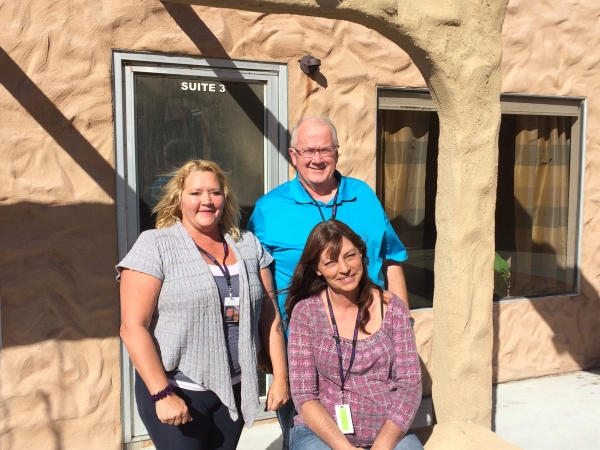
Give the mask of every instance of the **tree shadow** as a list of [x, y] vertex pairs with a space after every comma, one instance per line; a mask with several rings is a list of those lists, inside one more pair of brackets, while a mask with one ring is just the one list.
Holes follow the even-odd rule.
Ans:
[[[583, 274], [579, 274], [579, 291], [577, 295], [560, 295], [565, 292], [575, 292], [576, 282], [570, 280], [569, 270], [559, 268], [557, 251], [549, 244], [537, 244], [532, 240], [522, 262], [516, 255], [511, 268], [509, 287], [511, 296], [517, 296], [514, 301], [509, 297], [493, 302], [493, 335], [492, 374], [493, 384], [549, 375], [600, 366], [600, 337], [596, 331], [600, 328], [600, 297], [595, 287]], [[511, 188], [510, 197], [514, 205], [513, 212], [504, 212], [504, 220], [510, 219], [511, 226], [529, 230], [533, 229], [533, 220], [530, 213], [513, 197]], [[540, 317], [552, 333], [552, 344], [555, 353], [544, 350], [537, 337], [541, 333], [548, 333], [542, 329], [512, 329], [513, 321], [518, 320], [521, 327], [538, 322]], [[502, 358], [509, 358], [508, 364], [517, 367], [524, 365], [519, 372], [505, 373], [501, 381], [499, 373]], [[510, 236], [496, 237], [497, 249], [501, 241], [511, 250], [516, 249], [514, 234]], [[494, 387], [492, 401], [492, 431], [496, 425], [496, 387]], [[515, 303], [521, 303], [524, 308], [519, 312]], [[535, 314], [529, 313], [529, 306], [533, 307]], [[540, 364], [526, 362], [540, 360]], [[502, 312], [506, 305], [505, 316]], [[516, 317], [520, 312], [525, 315]], [[501, 334], [501, 324], [504, 328]], [[515, 337], [510, 338], [509, 333]]]
[[114, 169], [79, 132], [72, 124], [74, 117], [68, 119], [25, 73], [9, 55], [0, 46], [0, 83], [55, 141], [58, 145], [70, 155], [73, 159], [98, 185], [110, 198], [115, 199]]
[[[23, 430], [35, 430], [32, 442], [44, 442], [44, 448], [55, 450], [63, 450], [65, 446], [65, 426], [72, 417], [75, 402], [74, 397], [76, 390], [71, 389], [74, 385], [66, 381], [73, 372], [72, 362], [65, 355], [65, 350], [59, 341], [58, 343], [49, 343], [44, 350], [47, 358], [55, 358], [56, 363], [52, 371], [46, 373], [52, 378], [45, 385], [35, 384], [30, 386], [32, 394], [24, 396], [19, 396], [19, 402], [26, 402], [30, 409], [25, 411], [17, 406], [18, 403], [4, 400], [7, 393], [4, 387], [0, 381], [0, 406], [2, 427], [0, 429], [0, 448], [4, 450], [11, 450], [23, 448]], [[22, 372], [17, 374], [20, 378], [17, 382], [24, 381], [31, 373]], [[18, 448], [14, 442], [20, 442]], [[15, 414], [11, 414], [14, 406]], [[31, 383], [31, 378], [27, 381]]]
[[[116, 242], [115, 205], [96, 203], [79, 203], [57, 206], [26, 201], [0, 205], [0, 297], [2, 301], [2, 348], [20, 345], [28, 345], [51, 339], [75, 340], [118, 336], [119, 318], [118, 295], [113, 266], [117, 263]], [[115, 170], [100, 155], [90, 142], [72, 125], [73, 118], [67, 118], [4, 50], [0, 47], [0, 83], [12, 96], [55, 141], [98, 185], [110, 198], [115, 199]]]
[[282, 448], [283, 442], [283, 436], [280, 436], [268, 446], [266, 450], [279, 450]]
[[14, 346], [33, 344], [52, 339], [69, 340], [114, 337], [119, 336], [119, 300], [114, 267], [117, 261], [115, 206], [95, 203], [52, 206], [30, 202], [20, 202], [15, 204], [0, 206], [0, 268], [0, 294], [2, 301], [2, 343], [4, 349]]
[[[25, 427], [33, 427], [45, 436], [47, 447], [56, 450], [65, 448], [61, 420], [67, 388], [64, 378], [69, 372], [63, 356], [62, 341], [77, 341], [96, 338], [118, 337], [119, 321], [119, 302], [114, 267], [117, 260], [115, 216], [115, 205], [103, 203], [77, 203], [59, 206], [4, 198], [0, 204], [0, 279], [2, 371], [21, 381], [32, 375], [32, 367], [44, 371], [49, 360], [56, 356], [56, 365], [48, 384], [32, 385], [33, 393], [20, 401], [30, 402], [32, 411], [16, 410], [14, 392], [8, 392], [7, 381], [0, 385], [0, 448], [13, 449], [17, 445], [16, 430], [23, 434]], [[68, 118], [57, 107], [0, 46], [0, 84], [39, 125], [87, 174], [110, 199], [115, 199], [115, 170], [73, 125], [74, 117]], [[16, 358], [6, 350], [43, 343], [48, 346], [31, 349], [44, 356], [39, 360], [25, 351]], [[24, 424], [20, 418], [26, 411], [28, 420]]]
[[[217, 57], [225, 60], [231, 60], [227, 51], [222, 45], [219, 40], [198, 15], [192, 6], [183, 4], [166, 2], [164, 0], [162, 3], [166, 10], [176, 23], [194, 44], [198, 49], [202, 55], [209, 57]], [[248, 102], [247, 99], [257, 100], [260, 101], [250, 87], [241, 82], [239, 90], [229, 92], [239, 105], [248, 115], [252, 119], [254, 116], [251, 111], [247, 110], [248, 106], [254, 102]], [[278, 136], [283, 136], [284, 134], [289, 137], [287, 133], [287, 124], [281, 124], [278, 120]], [[288, 152], [287, 148], [279, 148], [279, 142], [271, 142], [287, 160], [288, 156]], [[266, 109], [267, 123], [275, 120], [272, 112]], [[260, 131], [263, 132], [263, 124], [255, 122], [255, 124]], [[231, 69], [236, 67], [231, 61]]]
[[[530, 304], [552, 333], [552, 345], [556, 354], [555, 361], [549, 361], [552, 355], [536, 355], [536, 347], [540, 352], [537, 337], [538, 330], [514, 330], [515, 335], [519, 337], [518, 348], [512, 349], [516, 353], [522, 352], [521, 358], [526, 356], [530, 359], [544, 358], [544, 367], [538, 368], [535, 374], [530, 373], [532, 369], [524, 368], [521, 373], [513, 373], [510, 380], [502, 381], [516, 381], [529, 378], [556, 375], [558, 370], [563, 373], [600, 367], [600, 336], [597, 332], [600, 327], [600, 297], [595, 286], [583, 275], [581, 274], [579, 296], [559, 296], [546, 298], [518, 300]], [[493, 345], [492, 364], [494, 385], [498, 384], [501, 347], [500, 342], [500, 324], [512, 331], [512, 319], [515, 313], [511, 311], [512, 316], [504, 317], [502, 313], [502, 303], [495, 302], [493, 309]], [[494, 431], [497, 405], [496, 388], [494, 386], [492, 400], [492, 429]]]

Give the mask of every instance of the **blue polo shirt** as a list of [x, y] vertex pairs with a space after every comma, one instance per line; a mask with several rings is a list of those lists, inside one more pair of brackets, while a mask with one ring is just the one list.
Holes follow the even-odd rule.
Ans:
[[[254, 233], [261, 243], [274, 258], [272, 265], [276, 289], [281, 290], [287, 288], [311, 230], [322, 220], [318, 209], [296, 176], [293, 180], [286, 182], [258, 199], [247, 229]], [[394, 231], [378, 199], [371, 188], [365, 183], [355, 178], [343, 177], [336, 171], [337, 178], [341, 178], [338, 197], [336, 219], [345, 223], [364, 240], [367, 246], [368, 260], [368, 273], [373, 282], [383, 287], [384, 279], [382, 268], [384, 259], [401, 262], [407, 259], [406, 249]], [[319, 202], [326, 220], [332, 217], [333, 200], [326, 204]], [[285, 294], [280, 294], [278, 298], [279, 308], [284, 318]]]

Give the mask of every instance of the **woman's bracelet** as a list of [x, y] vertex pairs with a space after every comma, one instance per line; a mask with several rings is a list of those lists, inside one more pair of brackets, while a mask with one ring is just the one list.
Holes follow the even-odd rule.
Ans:
[[155, 394], [151, 394], [151, 400], [152, 400], [154, 404], [166, 397], [173, 393], [176, 388], [173, 384], [169, 383], [164, 389], [160, 391]]

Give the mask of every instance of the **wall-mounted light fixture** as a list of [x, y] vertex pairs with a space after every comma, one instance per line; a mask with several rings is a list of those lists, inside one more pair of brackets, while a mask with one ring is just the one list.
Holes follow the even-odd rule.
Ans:
[[301, 69], [305, 74], [309, 75], [319, 70], [319, 66], [321, 65], [321, 60], [317, 59], [310, 55], [306, 55], [299, 60]]

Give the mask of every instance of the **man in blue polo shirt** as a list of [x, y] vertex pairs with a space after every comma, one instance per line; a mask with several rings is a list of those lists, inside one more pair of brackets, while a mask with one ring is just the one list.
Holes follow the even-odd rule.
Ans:
[[[366, 242], [369, 260], [368, 273], [374, 282], [394, 293], [408, 305], [405, 281], [400, 263], [407, 258], [406, 250], [394, 231], [372, 189], [365, 183], [357, 179], [342, 176], [336, 169], [339, 147], [335, 128], [327, 117], [311, 116], [301, 120], [292, 130], [289, 152], [291, 160], [297, 171], [296, 178], [279, 186], [259, 199], [247, 228], [253, 232], [274, 258], [273, 266], [276, 289], [281, 290], [287, 288], [310, 232], [318, 222], [334, 218], [347, 224]], [[294, 407], [291, 400], [277, 411], [284, 437], [283, 450], [288, 449], [289, 431], [293, 426]], [[285, 297], [285, 292], [278, 297], [279, 307], [283, 318]]]

